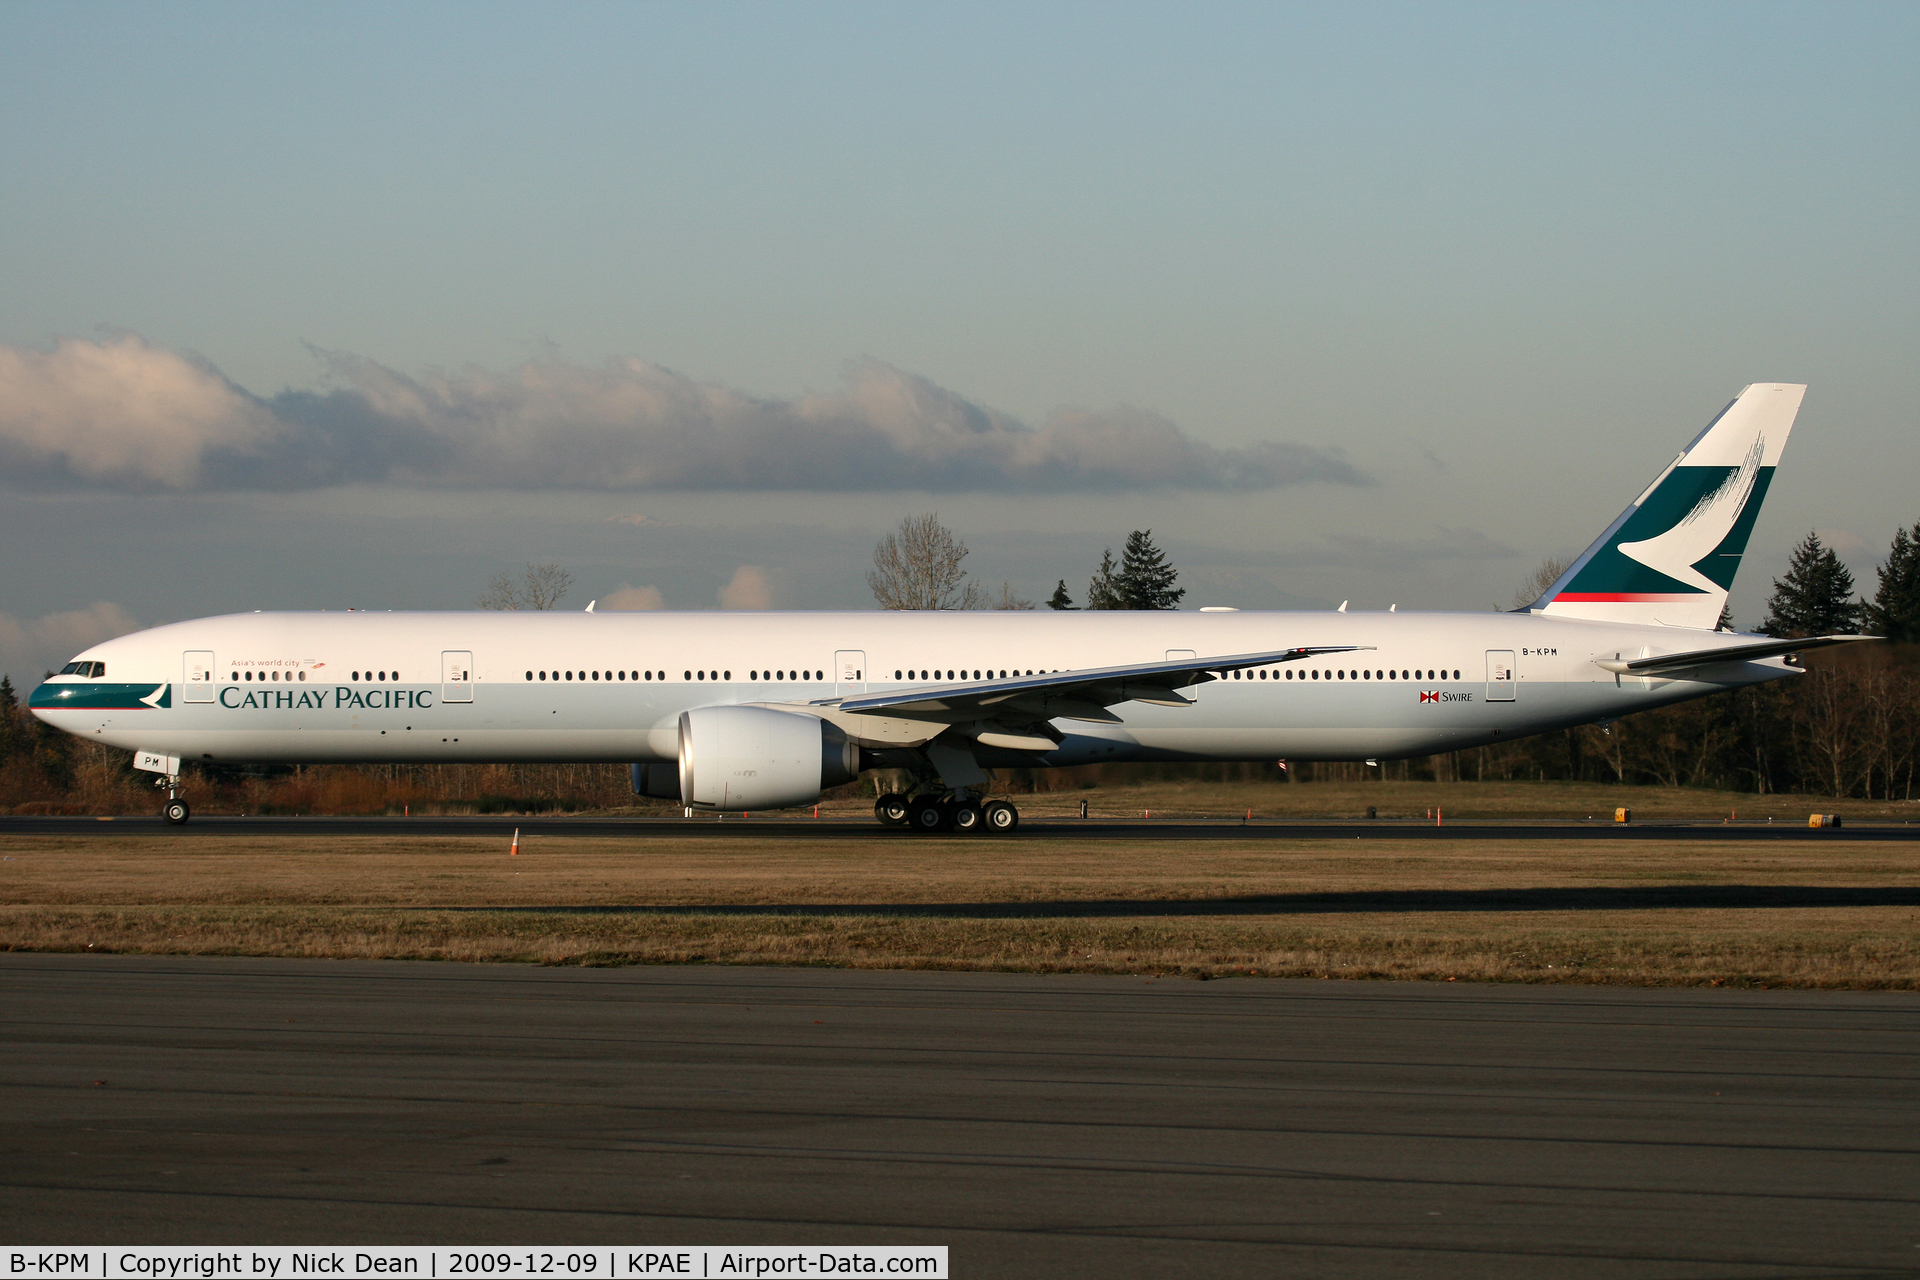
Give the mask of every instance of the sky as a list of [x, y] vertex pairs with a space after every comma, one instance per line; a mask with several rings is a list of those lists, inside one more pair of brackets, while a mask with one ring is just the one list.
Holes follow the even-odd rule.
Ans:
[[1894, 529], [1918, 522], [1920, 9], [1908, 4], [1308, 5], [939, 4], [295, 5], [15, 3], [0, 7], [0, 668], [22, 682], [110, 634], [182, 618], [260, 608], [469, 608], [495, 572], [554, 561], [576, 577], [565, 607], [865, 608], [873, 543], [907, 514], [934, 510], [968, 545], [976, 577], [1041, 601], [1061, 578], [1078, 599], [1103, 550], [1146, 527], [1181, 571], [1189, 608], [1504, 608], [1543, 557], [1580, 551], [1723, 405], [1750, 381], [1811, 385], [1732, 599], [1737, 623], [1753, 626], [1793, 544], [1818, 529], [1868, 588]]

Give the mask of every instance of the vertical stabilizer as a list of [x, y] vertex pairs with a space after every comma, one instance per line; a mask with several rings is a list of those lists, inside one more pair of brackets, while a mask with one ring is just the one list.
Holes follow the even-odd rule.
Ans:
[[1711, 629], [1717, 624], [1758, 512], [1806, 390], [1799, 384], [1754, 384], [1746, 388], [1608, 528], [1530, 608], [1552, 616]]

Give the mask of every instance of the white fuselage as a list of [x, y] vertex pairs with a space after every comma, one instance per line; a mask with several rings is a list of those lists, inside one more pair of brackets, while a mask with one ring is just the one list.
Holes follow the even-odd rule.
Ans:
[[681, 712], [722, 703], [817, 704], [848, 696], [1020, 672], [1070, 671], [1184, 657], [1257, 653], [1301, 646], [1366, 646], [1359, 651], [1264, 667], [1188, 689], [1192, 707], [1118, 703], [1115, 723], [1057, 720], [1063, 738], [1052, 752], [980, 751], [985, 767], [1152, 760], [1379, 759], [1415, 756], [1526, 736], [1797, 673], [1778, 657], [1697, 668], [1680, 679], [1616, 677], [1593, 662], [1702, 649], [1734, 638], [1690, 629], [1561, 619], [1524, 613], [1006, 612], [866, 612], [827, 613], [253, 613], [180, 622], [108, 641], [78, 656], [105, 665], [99, 674], [55, 676], [33, 696], [39, 717], [88, 740], [195, 761], [285, 762], [664, 762], [676, 759]]

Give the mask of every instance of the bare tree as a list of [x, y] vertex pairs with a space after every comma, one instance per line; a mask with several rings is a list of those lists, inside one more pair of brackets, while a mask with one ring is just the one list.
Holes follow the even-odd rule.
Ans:
[[1532, 604], [1566, 572], [1572, 562], [1562, 557], [1548, 556], [1541, 561], [1514, 594], [1511, 607], [1515, 609], [1522, 609]]
[[1016, 596], [1009, 582], [1003, 580], [997, 602], [991, 607], [1000, 611], [1023, 611], [1036, 609], [1034, 602]]
[[512, 611], [547, 611], [555, 609], [572, 585], [573, 578], [570, 572], [553, 563], [541, 565], [528, 564], [518, 580], [505, 571], [495, 573], [489, 581], [488, 589], [476, 602], [478, 608], [485, 610]]
[[897, 530], [880, 541], [874, 551], [874, 567], [868, 574], [868, 583], [883, 610], [976, 610], [984, 606], [984, 594], [976, 583], [969, 580], [960, 565], [969, 549], [938, 521], [936, 512], [904, 517]]

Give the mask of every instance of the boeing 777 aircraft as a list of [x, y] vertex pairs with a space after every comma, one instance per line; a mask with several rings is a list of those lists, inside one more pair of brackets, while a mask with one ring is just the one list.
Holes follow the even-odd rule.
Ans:
[[1013, 831], [1020, 818], [1007, 799], [979, 799], [990, 769], [1127, 761], [1378, 760], [1450, 751], [1582, 724], [1795, 674], [1797, 652], [1863, 637], [1778, 640], [1714, 629], [1806, 388], [1784, 383], [1747, 386], [1531, 607], [1511, 612], [1039, 612], [649, 613], [345, 612], [249, 613], [166, 625], [92, 646], [30, 695], [34, 714], [75, 735], [125, 749], [168, 790], [167, 818], [186, 822], [182, 762], [615, 762], [631, 764], [636, 792], [715, 812], [798, 806], [876, 766], [906, 769], [911, 789], [877, 801], [879, 820], [921, 831]]

